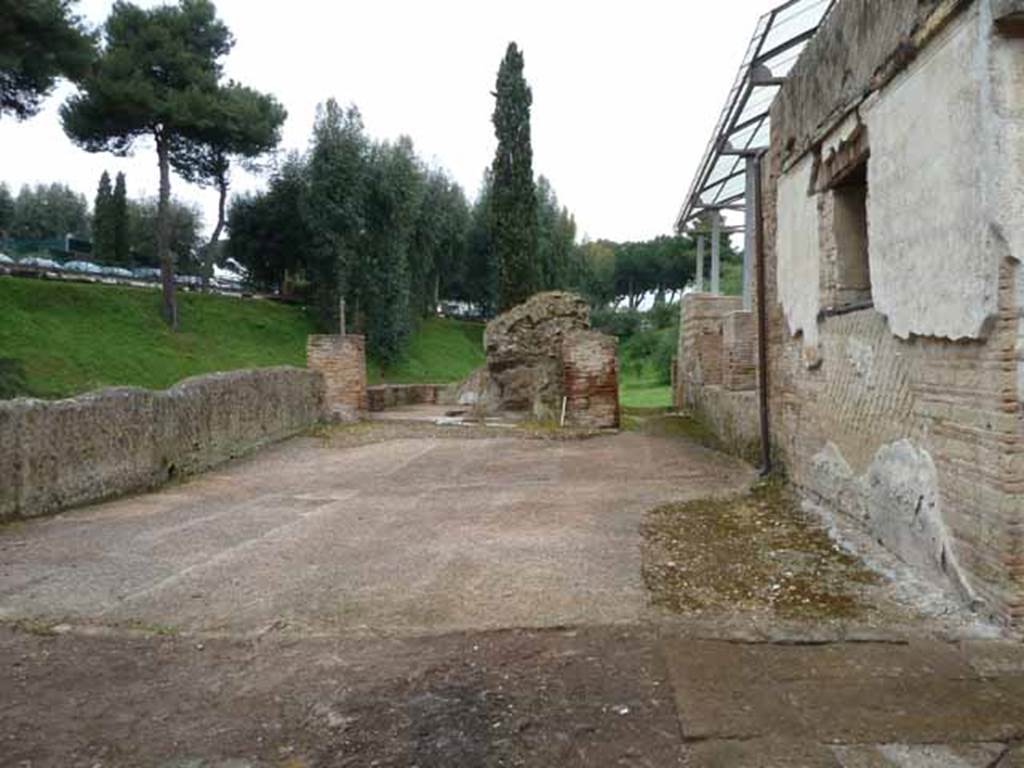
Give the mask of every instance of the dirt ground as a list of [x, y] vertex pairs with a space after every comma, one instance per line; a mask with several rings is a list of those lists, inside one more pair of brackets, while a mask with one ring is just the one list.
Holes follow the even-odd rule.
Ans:
[[777, 486], [757, 487], [752, 468], [699, 445], [681, 422], [616, 434], [565, 436], [540, 426], [488, 429], [390, 421], [345, 427], [290, 442], [162, 491], [0, 528], [0, 766], [283, 766], [892, 766], [1024, 766], [1024, 646], [962, 613], [946, 598], [905, 588], [910, 578], [874, 553], [845, 550]]

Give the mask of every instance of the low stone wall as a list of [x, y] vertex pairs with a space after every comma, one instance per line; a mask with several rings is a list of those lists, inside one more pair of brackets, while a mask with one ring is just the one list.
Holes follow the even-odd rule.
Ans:
[[392, 408], [412, 405], [427, 404], [455, 404], [457, 400], [456, 392], [458, 388], [458, 384], [383, 384], [367, 387], [367, 399], [369, 411], [377, 412]]
[[618, 428], [620, 419], [618, 388], [617, 339], [595, 331], [575, 331], [566, 335], [562, 349], [563, 374], [566, 402], [566, 424], [588, 428]]
[[310, 335], [307, 342], [307, 367], [323, 375], [325, 388], [325, 405], [328, 416], [335, 420], [353, 420], [369, 409], [365, 352], [365, 338], [360, 335]]
[[20, 399], [0, 402], [0, 521], [36, 516], [126, 493], [151, 489], [170, 479], [191, 474], [247, 452], [263, 444], [289, 437], [315, 424], [323, 415], [324, 396], [321, 376], [302, 369], [281, 367], [214, 374], [188, 379], [166, 390], [154, 391], [136, 388], [113, 388], [59, 401]]

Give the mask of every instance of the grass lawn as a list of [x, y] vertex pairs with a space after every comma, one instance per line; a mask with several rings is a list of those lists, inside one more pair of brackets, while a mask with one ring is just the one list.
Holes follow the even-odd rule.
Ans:
[[[46, 398], [64, 397], [107, 386], [122, 385], [163, 388], [190, 376], [222, 370], [279, 365], [305, 366], [306, 335], [316, 332], [314, 324], [303, 308], [266, 301], [178, 291], [180, 331], [172, 334], [159, 318], [160, 292], [153, 289], [41, 280], [0, 276], [0, 397], [27, 395]], [[383, 369], [372, 360], [367, 363], [371, 382], [446, 382], [460, 380], [484, 362], [482, 347], [483, 324], [431, 317], [411, 336], [403, 359]]]
[[286, 364], [304, 366], [306, 337], [314, 328], [303, 309], [262, 300], [247, 300], [179, 291], [180, 332], [171, 334], [159, 317], [160, 292], [152, 289], [52, 281], [0, 276], [0, 361], [13, 359], [21, 374], [11, 375], [12, 363], [6, 363], [7, 381], [17, 380], [6, 394], [28, 394], [41, 397], [63, 397], [109, 385], [132, 385], [161, 389], [189, 376], [216, 371]]
[[670, 407], [672, 403], [672, 395], [671, 386], [659, 384], [655, 381], [636, 379], [624, 379], [620, 383], [620, 402], [623, 406], [633, 408], [655, 408]]
[[442, 383], [460, 381], [485, 362], [482, 343], [484, 323], [462, 321], [446, 318], [427, 318], [409, 339], [401, 360], [391, 365], [382, 367], [372, 360], [368, 366], [368, 375], [371, 383], [387, 382], [392, 383]]

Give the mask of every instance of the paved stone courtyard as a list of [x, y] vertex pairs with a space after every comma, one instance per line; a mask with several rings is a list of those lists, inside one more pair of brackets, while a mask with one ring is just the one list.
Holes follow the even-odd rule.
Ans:
[[[752, 469], [664, 428], [559, 440], [546, 430], [433, 426], [389, 421], [346, 427], [294, 440], [162, 491], [0, 528], [0, 765], [23, 766], [674, 766], [1023, 766], [1024, 758], [1024, 646], [936, 603], [916, 602], [884, 577], [865, 580], [850, 599], [864, 610], [784, 613], [773, 607], [773, 571], [734, 567], [757, 537], [741, 527], [764, 524], [755, 506], [716, 529], [701, 498], [743, 494], [756, 479]], [[651, 584], [650, 573], [677, 567], [699, 536], [733, 538], [691, 551], [713, 552], [690, 577], [700, 595], [728, 596], [721, 583], [751, 598], [690, 609], [686, 600], [654, 600], [650, 590], [683, 589], [687, 580]], [[799, 580], [800, 568], [866, 568], [848, 553], [802, 557], [795, 543], [813, 540], [774, 532], [764, 545], [783, 554], [787, 578]]]

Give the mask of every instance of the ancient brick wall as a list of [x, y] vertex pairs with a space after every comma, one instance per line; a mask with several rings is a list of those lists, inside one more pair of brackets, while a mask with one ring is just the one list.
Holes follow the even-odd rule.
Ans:
[[748, 311], [737, 311], [726, 315], [723, 321], [722, 383], [726, 389], [734, 391], [756, 391], [757, 381], [757, 346], [756, 325], [753, 313]]
[[567, 333], [563, 341], [562, 352], [563, 379], [566, 402], [566, 424], [589, 428], [618, 428], [619, 422], [617, 339], [595, 331], [576, 331]]
[[271, 442], [300, 433], [323, 417], [323, 384], [320, 376], [307, 370], [282, 367], [207, 375], [188, 379], [166, 390], [154, 391], [137, 388], [113, 388], [59, 401], [20, 399], [0, 402], [0, 521], [40, 515], [122, 494], [148, 490], [170, 479], [192, 474]]
[[328, 414], [335, 419], [352, 419], [369, 409], [364, 337], [357, 335], [310, 335], [307, 344], [307, 367], [322, 374], [325, 387], [325, 401]]
[[725, 362], [724, 341], [725, 318], [730, 314], [742, 310], [742, 298], [707, 294], [688, 294], [683, 298], [681, 310], [680, 346], [677, 379], [681, 392], [679, 403], [683, 405], [692, 405], [700, 387], [722, 385], [724, 377], [723, 368]]
[[688, 294], [682, 299], [680, 341], [676, 375], [677, 388], [674, 398], [677, 407], [685, 408], [714, 431], [725, 448], [735, 454], [754, 460], [759, 453], [760, 435], [756, 389], [757, 378], [756, 357], [756, 325], [752, 312], [742, 311], [742, 298], [707, 294]]
[[[828, 114], [837, 122], [848, 108], [843, 91], [826, 88], [828, 67], [815, 67], [814, 55], [825, 43], [820, 42], [805, 54], [793, 86], [787, 85], [774, 108], [772, 149], [766, 160], [764, 190], [771, 423], [774, 452], [795, 484], [807, 493], [858, 520], [901, 557], [938, 582], [951, 586], [1001, 620], [1024, 626], [1024, 396], [1022, 392], [1022, 292], [1019, 256], [1012, 249], [1017, 236], [1002, 223], [992, 229], [1007, 236], [976, 239], [973, 251], [955, 247], [939, 254], [928, 247], [935, 279], [963, 280], [973, 260], [995, 253], [993, 276], [983, 286], [994, 309], [975, 338], [951, 339], [932, 333], [894, 334], [889, 317], [870, 307], [833, 315], [825, 310], [837, 299], [833, 213], [828, 193], [819, 195], [821, 268], [820, 307], [812, 350], [804, 333], [794, 334], [787, 321], [778, 287], [778, 182], [803, 147], [828, 144]], [[930, 23], [936, 36], [942, 25], [927, 18], [924, 5], [900, 2], [884, 13], [900, 13], [921, 43]], [[839, 3], [822, 40], [851, 36], [841, 25], [852, 14], [873, 27], [870, 17], [858, 14], [871, 3], [854, 0]], [[888, 272], [905, 267], [916, 255], [911, 248], [901, 251], [903, 262], [874, 270], [882, 253], [871, 243], [874, 290], [893, 291]], [[918, 210], [910, 198], [893, 220], [912, 218], [916, 228], [946, 210]], [[918, 318], [931, 317], [939, 302], [920, 281], [910, 300], [934, 305]], [[872, 154], [871, 162], [885, 164], [883, 170], [899, 178], [901, 156]], [[926, 54], [902, 76], [913, 77], [918, 66], [934, 66], [938, 58]], [[974, 184], [995, 184], [979, 162]], [[867, 42], [868, 59], [893, 60]], [[975, 14], [957, 22], [972, 25], [989, 23]], [[874, 96], [874, 104], [885, 104], [885, 89]], [[1003, 126], [986, 123], [1004, 141]], [[875, 173], [871, 183], [888, 182], [890, 177]], [[999, 192], [1019, 200], [1020, 189]], [[946, 27], [943, 35], [952, 35], [960, 27]], [[981, 40], [976, 25], [967, 32]], [[949, 151], [973, 151], [973, 147], [956, 147]], [[872, 206], [884, 199], [876, 193]]]

